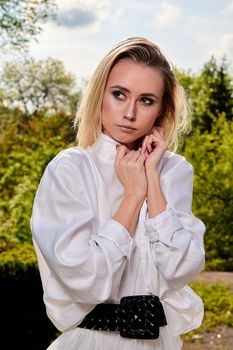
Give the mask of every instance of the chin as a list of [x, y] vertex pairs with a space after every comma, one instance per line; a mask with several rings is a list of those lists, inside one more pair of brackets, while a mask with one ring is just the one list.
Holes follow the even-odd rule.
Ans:
[[121, 144], [122, 144], [131, 149], [136, 149], [138, 144], [140, 143], [141, 137], [142, 136], [136, 136], [128, 134], [119, 133], [117, 132], [113, 132], [109, 133], [108, 131], [104, 130], [103, 129], [103, 133], [107, 135], [113, 139]]

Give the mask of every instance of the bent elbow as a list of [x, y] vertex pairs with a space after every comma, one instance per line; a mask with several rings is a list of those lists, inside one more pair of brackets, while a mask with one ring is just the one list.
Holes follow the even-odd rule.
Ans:
[[182, 265], [180, 262], [177, 264], [170, 264], [169, 268], [166, 269], [163, 274], [164, 279], [165, 279], [170, 290], [178, 290], [180, 289], [191, 282], [191, 281], [195, 279], [198, 274], [204, 269], [205, 265], [205, 254], [201, 252], [199, 254], [195, 256], [195, 259], [183, 260], [183, 261]]

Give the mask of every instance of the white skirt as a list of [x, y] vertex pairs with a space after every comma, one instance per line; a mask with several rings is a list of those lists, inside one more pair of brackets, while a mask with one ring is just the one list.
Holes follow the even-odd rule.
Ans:
[[171, 337], [166, 326], [165, 327], [160, 328], [160, 338], [153, 340], [133, 339], [125, 338], [121, 337], [118, 332], [98, 331], [91, 330], [80, 328], [76, 328], [72, 330], [64, 332], [49, 346], [47, 350], [180, 350], [182, 347], [182, 342], [180, 337]]

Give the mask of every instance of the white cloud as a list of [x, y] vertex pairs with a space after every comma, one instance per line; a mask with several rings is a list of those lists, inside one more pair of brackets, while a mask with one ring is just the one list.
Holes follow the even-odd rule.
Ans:
[[124, 23], [124, 24], [128, 23], [133, 13], [138, 13], [147, 12], [151, 11], [151, 5], [148, 3], [143, 2], [140, 0], [138, 2], [135, 0], [134, 1], [130, 0], [118, 0], [116, 5], [116, 9], [114, 13], [112, 14], [111, 21], [113, 25], [118, 25]]
[[228, 15], [233, 15], [233, 1], [232, 1], [223, 9], [222, 13]]
[[170, 27], [174, 25], [181, 16], [182, 11], [180, 7], [171, 4], [166, 1], [162, 1], [161, 5], [154, 10], [155, 12], [154, 24], [159, 27]]
[[106, 18], [107, 18], [110, 12], [111, 4], [111, 0], [100, 0], [96, 1], [92, 0], [70, 0], [66, 1], [62, 0], [58, 0], [58, 20], [61, 25], [68, 28], [75, 28], [88, 27], [96, 30], [100, 28], [100, 23]]
[[79, 2], [78, 0], [66, 0], [68, 1], [61, 0], [57, 0], [58, 10], [59, 12], [63, 11], [62, 12], [68, 11], [77, 6]]
[[213, 49], [212, 47], [212, 53], [219, 58], [223, 57], [225, 54], [228, 59], [233, 57], [233, 33], [226, 33], [218, 37], [217, 42], [216, 40], [217, 44]]
[[[30, 46], [30, 54], [37, 59], [46, 59], [50, 57], [60, 60], [64, 63], [66, 69], [75, 74], [78, 79], [87, 78], [91, 75], [100, 59], [102, 55], [102, 47], [96, 40], [92, 40], [90, 30], [87, 34], [82, 32], [76, 28], [69, 28], [61, 26], [56, 26], [51, 23], [47, 23], [44, 27], [41, 35], [39, 44], [36, 42], [32, 42]], [[86, 35], [90, 35], [89, 39], [85, 41]]]

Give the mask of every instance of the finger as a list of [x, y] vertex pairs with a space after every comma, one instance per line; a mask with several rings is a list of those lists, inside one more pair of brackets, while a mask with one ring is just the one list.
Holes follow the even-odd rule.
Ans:
[[147, 146], [147, 141], [149, 137], [147, 134], [144, 139], [142, 144], [141, 151], [142, 154], [145, 153]]
[[162, 139], [161, 135], [159, 133], [156, 129], [153, 129], [153, 131], [151, 135], [152, 135], [160, 139]]
[[151, 153], [153, 149], [151, 144], [149, 140], [148, 139], [147, 146], [147, 150], [149, 154]]
[[151, 153], [156, 143], [156, 139], [157, 140], [155, 135], [151, 134], [148, 139], [147, 142], [147, 146], [146, 144], [147, 148], [147, 150], [150, 154]]
[[157, 126], [153, 127], [153, 134], [154, 132], [154, 131], [158, 133], [163, 139], [164, 135], [164, 128], [162, 127]]
[[150, 154], [157, 146], [158, 146], [163, 144], [164, 142], [162, 138], [158, 135], [151, 134], [147, 142], [147, 149]]
[[129, 152], [129, 149], [124, 145], [116, 145], [116, 149], [117, 151], [115, 161], [118, 162]]
[[131, 160], [136, 161], [140, 154], [140, 152], [138, 151], [132, 150], [128, 152], [124, 157], [125, 160]]
[[152, 148], [153, 151], [153, 149], [158, 147], [159, 148], [166, 149], [167, 147], [167, 142], [162, 138], [160, 136], [154, 135], [151, 134], [150, 137], [150, 141], [149, 141]]
[[145, 153], [141, 154], [143, 153], [140, 154], [137, 160], [139, 162], [143, 164], [145, 162], [146, 158], [147, 157], [146, 152]]
[[151, 134], [149, 139], [148, 141], [150, 144], [157, 143], [155, 144], [159, 143], [164, 142], [163, 138], [156, 132], [155, 134]]

